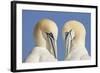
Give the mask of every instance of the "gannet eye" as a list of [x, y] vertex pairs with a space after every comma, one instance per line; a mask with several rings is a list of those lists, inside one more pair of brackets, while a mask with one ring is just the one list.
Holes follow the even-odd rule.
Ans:
[[52, 38], [54, 41], [54, 37], [52, 33], [51, 32], [49, 33], [46, 32], [47, 36], [48, 37]]

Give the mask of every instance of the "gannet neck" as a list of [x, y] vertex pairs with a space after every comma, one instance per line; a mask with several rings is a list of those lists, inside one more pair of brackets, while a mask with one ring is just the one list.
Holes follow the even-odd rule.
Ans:
[[74, 49], [77, 48], [85, 48], [85, 40], [72, 40], [71, 47], [71, 51], [73, 47]]

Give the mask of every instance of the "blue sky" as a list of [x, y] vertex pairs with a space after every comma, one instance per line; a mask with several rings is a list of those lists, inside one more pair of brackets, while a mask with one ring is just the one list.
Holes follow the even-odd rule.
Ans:
[[53, 20], [55, 21], [57, 25], [59, 30], [58, 31], [58, 39], [57, 43], [58, 47], [57, 45], [58, 49], [58, 60], [63, 60], [64, 58], [64, 53], [65, 49], [64, 46], [64, 42], [62, 38], [62, 34], [61, 31], [64, 24], [66, 22], [70, 20], [77, 20], [84, 24], [84, 25], [86, 29], [86, 47], [89, 53], [90, 56], [91, 54], [91, 46], [90, 41], [91, 43], [91, 38], [90, 34], [91, 36], [91, 30], [90, 32], [91, 28], [91, 19], [90, 21], [91, 17], [91, 14], [89, 13], [84, 13], [68, 12], [57, 12], [45, 11], [41, 11], [27, 10], [23, 10], [22, 13], [22, 60], [24, 61], [27, 57], [33, 48], [35, 47], [34, 44], [33, 30], [36, 23], [40, 20], [44, 18], [48, 18]]

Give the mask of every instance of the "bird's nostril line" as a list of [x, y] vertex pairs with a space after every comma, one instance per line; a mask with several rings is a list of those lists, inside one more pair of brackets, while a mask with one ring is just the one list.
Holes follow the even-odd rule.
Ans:
[[67, 37], [69, 33], [70, 32], [65, 32], [65, 39], [67, 39]]

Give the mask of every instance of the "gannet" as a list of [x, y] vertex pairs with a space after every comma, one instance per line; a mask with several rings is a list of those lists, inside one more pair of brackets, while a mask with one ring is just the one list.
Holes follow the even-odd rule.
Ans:
[[65, 51], [66, 49], [65, 54], [65, 60], [83, 60], [81, 59], [85, 60], [90, 59], [90, 57], [85, 46], [85, 42], [86, 32], [84, 25], [80, 22], [75, 20], [71, 20], [67, 22], [66, 22], [63, 27], [62, 30], [63, 40], [64, 38], [65, 44]]
[[56, 24], [53, 20], [49, 19], [43, 19], [41, 20], [36, 24], [34, 32], [35, 43], [35, 47], [31, 50], [33, 51], [31, 52], [26, 60], [26, 62], [29, 62], [27, 63], [32, 62], [30, 63], [39, 62], [44, 62], [53, 61], [57, 61], [57, 41], [56, 43], [58, 34], [58, 29]]

